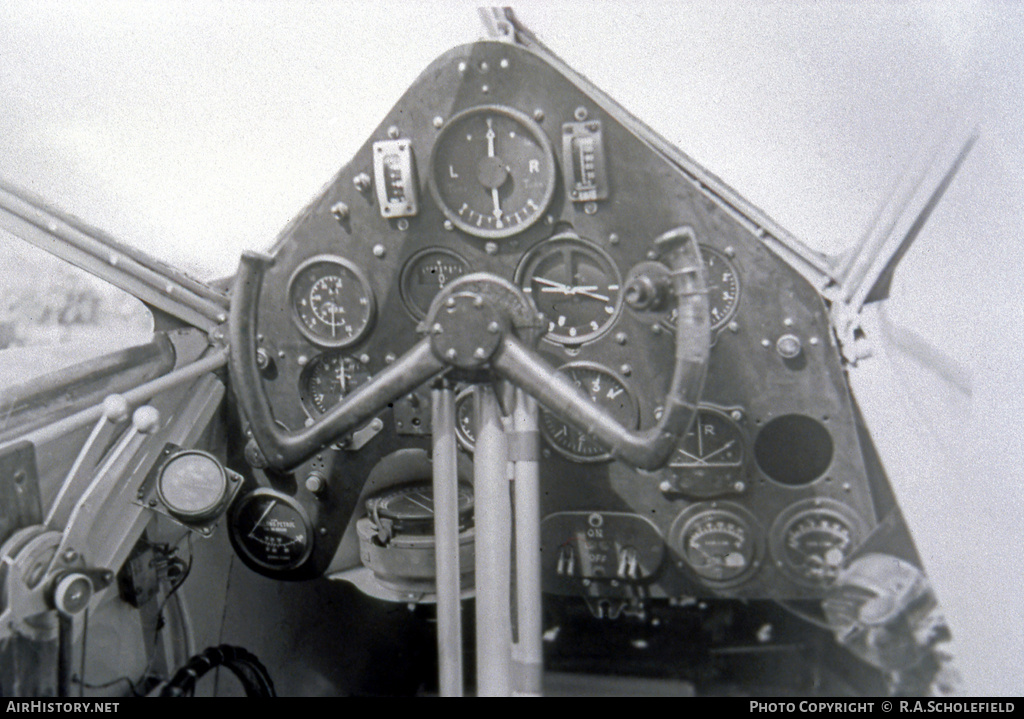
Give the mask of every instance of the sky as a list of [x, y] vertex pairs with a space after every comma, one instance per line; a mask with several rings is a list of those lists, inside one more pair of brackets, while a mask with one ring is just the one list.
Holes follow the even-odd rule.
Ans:
[[[897, 374], [916, 384], [911, 422], [937, 446], [939, 482], [908, 491], [926, 522], [912, 527], [919, 542], [938, 547], [929, 570], [959, 632], [970, 684], [980, 692], [1021, 693], [1024, 657], [1020, 521], [1023, 517], [1021, 435], [1024, 328], [1022, 219], [1024, 204], [1024, 8], [1013, 3], [969, 2], [949, 3], [775, 3], [529, 2], [514, 5], [522, 21], [569, 64], [814, 249], [835, 255], [856, 242], [919, 152], [948, 127], [978, 127], [980, 139], [896, 277], [888, 316], [936, 346], [974, 378], [969, 410], [962, 399], [949, 402], [919, 366], [897, 353], [887, 356]], [[118, 237], [204, 278], [231, 275], [243, 248], [264, 248], [361, 145], [409, 84], [435, 57], [456, 44], [475, 41], [482, 31], [473, 3], [194, 2], [6, 2], [0, 5], [0, 175]], [[917, 461], [898, 455], [908, 432], [880, 409], [874, 430], [891, 438], [900, 473], [914, 475]], [[866, 404], [870, 393], [884, 397], [868, 377], [863, 384]]]

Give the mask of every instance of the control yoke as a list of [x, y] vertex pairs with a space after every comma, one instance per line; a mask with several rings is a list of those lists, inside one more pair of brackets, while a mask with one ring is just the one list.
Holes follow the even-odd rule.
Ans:
[[543, 326], [534, 306], [519, 288], [499, 277], [486, 273], [469, 274], [450, 284], [435, 299], [420, 329], [425, 336], [403, 355], [347, 397], [312, 425], [292, 432], [276, 424], [261, 380], [257, 356], [256, 327], [258, 299], [266, 270], [274, 259], [255, 253], [243, 254], [232, 294], [230, 330], [230, 371], [237, 396], [251, 426], [252, 435], [267, 465], [283, 471], [297, 465], [327, 445], [373, 418], [386, 405], [450, 368], [481, 369], [489, 366], [496, 376], [519, 386], [562, 420], [575, 424], [606, 446], [614, 457], [640, 469], [651, 470], [664, 466], [693, 419], [704, 381], [710, 348], [708, 305], [699, 248], [692, 228], [682, 227], [667, 232], [654, 242], [663, 276], [642, 279], [643, 285], [662, 284], [675, 300], [677, 309], [674, 372], [656, 425], [646, 430], [630, 430], [619, 423], [552, 367], [533, 349]]

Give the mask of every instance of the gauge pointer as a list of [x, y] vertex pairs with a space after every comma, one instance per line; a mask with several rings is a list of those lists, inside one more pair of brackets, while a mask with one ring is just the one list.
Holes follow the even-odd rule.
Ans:
[[278, 501], [274, 500], [269, 505], [254, 525], [247, 538], [252, 538], [258, 528], [259, 528], [263, 521], [276, 505]]

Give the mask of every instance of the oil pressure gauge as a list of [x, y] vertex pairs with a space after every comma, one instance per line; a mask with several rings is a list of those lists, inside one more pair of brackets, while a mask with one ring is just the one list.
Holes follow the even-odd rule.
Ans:
[[342, 258], [324, 255], [311, 258], [299, 266], [290, 279], [288, 293], [294, 321], [303, 335], [316, 344], [329, 347], [345, 347], [356, 343], [371, 329], [375, 316], [375, 301], [372, 289], [367, 278], [355, 264]]
[[439, 132], [432, 155], [430, 189], [437, 204], [447, 218], [460, 230], [476, 237], [492, 239], [508, 237], [526, 229], [539, 220], [553, 197], [555, 185], [555, 167], [552, 143], [542, 129], [526, 115], [509, 107], [490, 105], [471, 108], [456, 115]]

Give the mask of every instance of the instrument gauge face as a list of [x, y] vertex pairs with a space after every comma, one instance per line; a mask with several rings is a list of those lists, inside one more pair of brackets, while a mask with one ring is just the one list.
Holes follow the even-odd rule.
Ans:
[[705, 583], [720, 587], [732, 585], [743, 581], [756, 567], [760, 560], [762, 538], [756, 521], [739, 505], [713, 503], [693, 505], [678, 517], [670, 532], [670, 541], [680, 554], [685, 565]]
[[[630, 429], [636, 428], [639, 423], [639, 410], [637, 401], [622, 379], [610, 371], [596, 364], [580, 362], [566, 365], [558, 370], [622, 425]], [[565, 422], [543, 408], [538, 416], [542, 433], [550, 445], [560, 453], [570, 459], [579, 462], [596, 462], [612, 459], [608, 449], [594, 438], [571, 424]]]
[[721, 412], [706, 408], [700, 408], [693, 425], [680, 442], [675, 453], [668, 463], [670, 467], [704, 469], [720, 467], [738, 467], [743, 464], [744, 448], [742, 436], [738, 426]]
[[820, 499], [802, 502], [789, 508], [780, 515], [772, 529], [771, 548], [776, 561], [790, 578], [806, 586], [819, 589], [825, 588], [832, 584], [866, 534], [866, 528], [862, 520], [848, 507], [832, 500]]
[[[391, 521], [394, 532], [412, 534], [432, 534], [434, 530], [434, 503], [432, 482], [426, 481], [406, 485], [391, 489], [366, 501], [368, 515], [378, 525], [382, 519]], [[473, 502], [473, 493], [470, 487], [460, 483], [457, 488], [457, 506], [461, 528], [472, 524]]]
[[247, 495], [238, 502], [231, 518], [231, 536], [235, 546], [243, 557], [260, 567], [273, 570], [289, 570], [298, 567], [309, 557], [313, 546], [311, 525], [305, 511], [292, 497], [272, 489], [260, 488]]
[[375, 301], [371, 286], [363, 273], [355, 264], [338, 257], [320, 256], [305, 261], [294, 273], [289, 282], [289, 300], [297, 327], [307, 338], [318, 345], [330, 347], [345, 347], [358, 342], [371, 328], [375, 314]]
[[325, 414], [356, 388], [369, 378], [369, 373], [364, 366], [352, 358], [333, 351], [312, 359], [300, 375], [300, 398], [307, 413], [313, 418]]
[[408, 310], [417, 320], [425, 317], [435, 296], [450, 283], [468, 272], [468, 264], [461, 256], [450, 250], [439, 248], [428, 248], [412, 256], [406, 263], [401, 272], [400, 283], [401, 297]]
[[456, 424], [456, 436], [461, 446], [468, 452], [473, 452], [475, 448], [475, 432], [476, 426], [474, 406], [474, 396], [472, 388], [468, 388], [460, 393], [456, 398], [455, 406]]
[[436, 202], [447, 218], [462, 231], [480, 238], [504, 238], [525, 230], [539, 220], [553, 197], [556, 173], [552, 143], [541, 128], [525, 114], [508, 107], [493, 105], [472, 108], [456, 115], [440, 130], [431, 159], [431, 191]]
[[516, 273], [516, 282], [534, 301], [547, 320], [546, 340], [565, 345], [577, 345], [596, 339], [607, 331], [619, 316], [622, 304], [622, 277], [611, 257], [598, 247], [574, 237], [556, 237], [541, 243], [524, 257]]
[[[740, 299], [740, 285], [737, 271], [730, 261], [721, 253], [705, 245], [700, 245], [700, 251], [704, 268], [708, 294], [708, 306], [711, 332], [719, 329], [727, 323], [735, 314]], [[675, 330], [677, 309], [673, 308], [665, 322]]]

